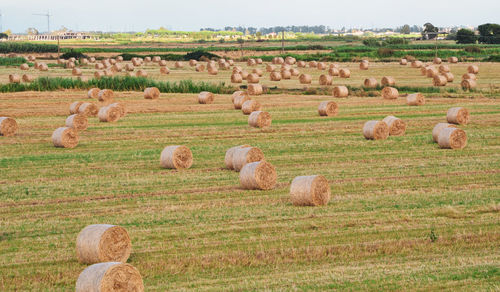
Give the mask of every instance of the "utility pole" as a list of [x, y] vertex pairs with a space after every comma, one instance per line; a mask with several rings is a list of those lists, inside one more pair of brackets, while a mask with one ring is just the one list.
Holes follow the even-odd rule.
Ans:
[[51, 16], [47, 10], [47, 14], [32, 14], [38, 16], [42, 16], [47, 17], [47, 33], [50, 34], [50, 16]]
[[286, 53], [285, 52], [284, 47], [284, 30], [282, 30], [282, 54]]

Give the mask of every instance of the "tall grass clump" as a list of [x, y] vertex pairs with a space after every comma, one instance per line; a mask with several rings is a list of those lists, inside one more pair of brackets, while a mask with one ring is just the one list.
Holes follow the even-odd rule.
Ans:
[[0, 57], [0, 66], [18, 66], [24, 63], [26, 63], [26, 60], [22, 57], [16, 57], [12, 58], [6, 57]]

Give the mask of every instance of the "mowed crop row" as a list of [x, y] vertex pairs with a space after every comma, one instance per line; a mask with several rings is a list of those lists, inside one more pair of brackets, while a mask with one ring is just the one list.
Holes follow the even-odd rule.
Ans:
[[[89, 126], [74, 149], [53, 148], [50, 138], [53, 129], [63, 125], [71, 102], [85, 99], [85, 91], [27, 92], [0, 95], [0, 114], [15, 117], [20, 129], [14, 137], [0, 137], [0, 228], [0, 290], [72, 290], [79, 273], [85, 268], [75, 258], [75, 242], [78, 232], [88, 224], [111, 223], [125, 227], [131, 236], [133, 250], [129, 262], [141, 272], [147, 290], [298, 289], [373, 289], [377, 290], [432, 289], [495, 289], [498, 285], [500, 197], [500, 102], [495, 99], [456, 99], [428, 97], [425, 106], [408, 107], [404, 98], [384, 100], [380, 97], [352, 97], [337, 100], [340, 113], [334, 117], [319, 117], [317, 105], [331, 96], [269, 95], [255, 97], [273, 117], [272, 126], [263, 130], [248, 127], [247, 116], [232, 108], [231, 95], [216, 95], [214, 104], [197, 104], [197, 94], [162, 94], [158, 100], [144, 100], [141, 92], [116, 92], [116, 100], [126, 105], [129, 114], [116, 123], [99, 123], [96, 118], [89, 118]], [[259, 147], [278, 172], [278, 186], [272, 191], [249, 191], [241, 189], [237, 173], [224, 168], [225, 150], [241, 143]], [[324, 207], [295, 207], [289, 201], [289, 185], [294, 176], [320, 174], [328, 178], [333, 199]], [[441, 149], [432, 141], [431, 130], [436, 123], [446, 121], [446, 111], [453, 106], [463, 106], [470, 110], [471, 123], [459, 127], [467, 132], [468, 146], [462, 150]], [[366, 141], [361, 132], [364, 122], [373, 119], [379, 120], [392, 114], [408, 122], [407, 135], [380, 141]], [[166, 145], [187, 145], [193, 153], [194, 165], [189, 169], [179, 171], [162, 169], [159, 164], [160, 153]]]

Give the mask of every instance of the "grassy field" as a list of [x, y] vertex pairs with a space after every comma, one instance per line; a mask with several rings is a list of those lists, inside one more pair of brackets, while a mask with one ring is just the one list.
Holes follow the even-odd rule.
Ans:
[[[186, 290], [416, 290], [479, 290], [494, 291], [500, 289], [500, 99], [462, 93], [450, 98], [428, 95], [426, 106], [408, 107], [403, 97], [390, 102], [377, 97], [352, 97], [337, 101], [340, 108], [338, 116], [327, 118], [318, 116], [317, 107], [320, 101], [332, 99], [328, 96], [275, 94], [256, 97], [273, 117], [272, 127], [264, 130], [249, 128], [246, 116], [231, 107], [231, 95], [217, 95], [215, 104], [197, 105], [196, 94], [162, 94], [160, 100], [143, 100], [141, 92], [118, 92], [116, 99], [127, 106], [129, 114], [117, 123], [101, 123], [91, 117], [89, 129], [80, 133], [80, 144], [74, 149], [55, 149], [50, 142], [51, 131], [63, 125], [71, 102], [85, 99], [85, 91], [67, 91], [0, 93], [0, 116], [15, 117], [20, 127], [17, 136], [0, 138], [0, 290], [72, 291], [80, 272], [86, 267], [76, 261], [75, 244], [77, 233], [88, 224], [109, 223], [125, 227], [132, 238], [133, 252], [129, 262], [141, 272], [147, 291]], [[272, 191], [246, 191], [239, 188], [238, 173], [224, 169], [224, 154], [229, 147], [248, 143], [261, 148], [278, 173], [278, 186]], [[446, 110], [453, 106], [465, 106], [471, 111], [471, 124], [460, 127], [466, 131], [469, 141], [465, 150], [441, 150], [432, 140], [431, 131], [436, 122], [445, 122]], [[329, 181], [333, 199], [324, 207], [295, 207], [288, 201], [289, 184], [295, 176], [322, 173]], [[366, 141], [360, 132], [364, 122], [394, 114], [409, 123], [406, 135], [381, 141]], [[166, 145], [187, 145], [195, 155], [193, 167], [182, 172], [159, 168], [160, 153]], [[384, 64], [399, 83], [411, 85], [429, 84], [430, 80], [421, 76], [419, 70]], [[228, 81], [228, 71], [214, 77], [185, 68], [157, 78], [169, 80], [185, 79]], [[481, 64], [479, 84], [483, 88], [498, 86], [495, 64]], [[342, 64], [353, 69], [353, 77], [339, 82], [360, 85], [364, 78], [355, 64]], [[380, 78], [388, 71], [374, 63], [373, 68], [362, 74]], [[451, 66], [458, 81], [466, 65]], [[68, 74], [68, 70], [54, 69], [48, 73], [55, 76]], [[297, 80], [278, 83], [285, 87], [299, 87]], [[4, 81], [9, 68], [1, 68], [0, 83]], [[315, 85], [319, 73], [314, 72]]]

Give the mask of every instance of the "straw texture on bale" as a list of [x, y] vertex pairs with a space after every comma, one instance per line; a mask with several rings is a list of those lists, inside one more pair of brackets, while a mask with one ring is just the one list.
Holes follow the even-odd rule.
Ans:
[[400, 60], [400, 65], [407, 65], [408, 62], [407, 59], [403, 58]]
[[[240, 96], [243, 95], [247, 96], [247, 97], [243, 102], [250, 99], [248, 96], [248, 93], [244, 91], [235, 91], [232, 95], [232, 97], [231, 98], [233, 103], [235, 103], [235, 99]], [[240, 109], [239, 107], [238, 109]]]
[[349, 91], [347, 87], [345, 86], [335, 86], [333, 89], [333, 96], [339, 98], [343, 97], [347, 97], [349, 95]]
[[92, 265], [86, 268], [79, 276], [76, 283], [75, 292], [82, 292], [144, 292], [144, 286], [142, 278], [139, 272], [136, 268], [129, 264], [117, 262], [105, 262]]
[[343, 68], [339, 70], [339, 76], [342, 78], [350, 78], [351, 73], [349, 69], [348, 69]]
[[474, 74], [478, 74], [479, 72], [479, 67], [476, 65], [469, 65], [467, 69], [468, 73]]
[[234, 98], [233, 102], [235, 110], [236, 109], [242, 109], [243, 104], [247, 101], [251, 100], [251, 99], [247, 93], [242, 91], [238, 91], [241, 93], [237, 94], [238, 95], [233, 94]]
[[283, 80], [287, 80], [291, 79], [292, 73], [291, 75], [291, 70], [289, 69], [282, 69], [281, 72], [281, 77]]
[[259, 161], [246, 164], [240, 171], [240, 182], [241, 186], [245, 189], [252, 189], [269, 190], [274, 188], [276, 184], [277, 178], [277, 174], [274, 166], [268, 162], [264, 161]]
[[34, 77], [33, 75], [25, 74], [23, 74], [22, 77], [22, 81], [25, 82], [33, 82], [35, 78]]
[[250, 163], [264, 160], [264, 155], [261, 149], [260, 149], [256, 147], [239, 147], [235, 149], [234, 149], [232, 153], [232, 166], [235, 171], [239, 171], [248, 163]]
[[392, 87], [386, 87], [382, 89], [381, 93], [383, 98], [386, 99], [397, 99], [399, 95], [399, 93], [397, 89]]
[[453, 82], [454, 78], [454, 75], [450, 72], [446, 72], [442, 74], [444, 75], [443, 76], [446, 78], [447, 82]]
[[266, 71], [269, 72], [273, 72], [276, 68], [275, 66], [271, 64], [267, 64], [266, 67]]
[[257, 64], [262, 64], [263, 62], [264, 61], [260, 58], [256, 58], [255, 60]]
[[29, 70], [29, 65], [25, 63], [23, 64], [21, 64], [20, 67], [21, 70]]
[[125, 228], [119, 226], [106, 224], [93, 224], [85, 227], [77, 236], [76, 244], [77, 258], [80, 263], [91, 264], [102, 262], [127, 262], [132, 249], [131, 241], [128, 233]]
[[71, 103], [69, 109], [70, 114], [73, 114], [78, 113], [79, 109], [79, 107], [84, 103], [80, 101], [76, 101], [76, 102]]
[[38, 68], [40, 71], [48, 71], [48, 65], [44, 63], [41, 63]]
[[371, 88], [376, 88], [378, 86], [378, 82], [377, 79], [373, 78], [368, 78], [364, 80], [364, 87]]
[[433, 85], [436, 86], [444, 86], [446, 85], [448, 81], [446, 77], [442, 75], [435, 75], [433, 78]]
[[21, 81], [21, 77], [17, 74], [10, 74], [9, 77], [9, 82], [12, 83], [20, 83]]
[[250, 83], [259, 83], [259, 75], [255, 73], [250, 73], [252, 74], [248, 74], [247, 78], [247, 82]]
[[432, 131], [433, 140], [434, 142], [438, 142], [438, 140], [439, 134], [442, 129], [451, 127], [455, 128], [456, 126], [452, 124], [448, 123], [440, 123], [436, 124]]
[[144, 98], [147, 99], [158, 99], [160, 95], [160, 92], [158, 88], [154, 87], [149, 87], [144, 90]]
[[389, 135], [389, 128], [385, 122], [381, 121], [369, 121], [364, 124], [363, 130], [363, 134], [366, 139], [379, 140], [387, 139]]
[[448, 60], [449, 63], [458, 63], [458, 58], [456, 57], [449, 57]]
[[250, 95], [260, 95], [264, 92], [263, 91], [262, 85], [258, 84], [249, 84], [247, 88], [249, 96]]
[[88, 125], [88, 121], [86, 116], [81, 114], [73, 114], [68, 117], [65, 122], [66, 127], [69, 127], [74, 129], [78, 131], [81, 131], [87, 129]]
[[121, 116], [121, 112], [120, 108], [113, 106], [105, 106], [100, 109], [98, 113], [98, 117], [100, 122], [115, 122], [119, 120]]
[[289, 71], [292, 77], [293, 76], [298, 76], [300, 75], [300, 71], [299, 70], [295, 68], [291, 68]]
[[255, 68], [251, 71], [256, 74], [260, 77], [263, 75], [263, 71], [259, 68]]
[[94, 67], [96, 68], [94, 69], [100, 70], [104, 69], [104, 65], [100, 63], [96, 63]]
[[245, 81], [246, 80], [249, 74], [246, 70], [243, 70], [238, 73], [242, 76], [242, 77]]
[[126, 116], [127, 112], [126, 108], [125, 107], [122, 103], [113, 103], [107, 106], [111, 107], [115, 107], [119, 109], [120, 113], [120, 117], [122, 117]]
[[319, 84], [322, 85], [332, 85], [333, 83], [333, 77], [329, 75], [322, 74], [321, 76], [320, 74], [319, 80]]
[[327, 67], [325, 63], [323, 62], [318, 62], [317, 67], [318, 70], [326, 70]]
[[339, 74], [339, 69], [337, 68], [329, 68], [328, 72], [330, 74], [328, 75], [335, 76], [339, 76], [340, 72]]
[[359, 66], [360, 68], [360, 70], [368, 70], [369, 66], [369, 63], [368, 62], [364, 62], [362, 61]]
[[465, 79], [473, 80], [477, 80], [477, 76], [475, 74], [469, 73], [465, 73], [467, 74], [462, 75], [462, 79], [467, 80]]
[[164, 66], [163, 66], [161, 67], [160, 68], [160, 73], [163, 74], [168, 74], [170, 73], [170, 69], [168, 67]]
[[179, 169], [190, 168], [193, 163], [193, 156], [190, 149], [188, 147], [180, 145], [170, 146], [165, 147], [161, 154], [160, 161], [160, 165], [164, 168], [175, 169]]
[[299, 77], [299, 82], [302, 84], [311, 84], [312, 80], [312, 79], [311, 75], [307, 74], [301, 74]]
[[184, 66], [183, 62], [179, 61], [176, 61], [174, 64], [175, 68], [183, 68]]
[[0, 117], [0, 136], [14, 136], [18, 129], [18, 125], [16, 121], [12, 118], [8, 117]]
[[78, 107], [78, 111], [77, 113], [83, 114], [87, 116], [96, 116], [98, 113], [98, 108], [95, 104], [86, 102], [84, 102]]
[[331, 194], [330, 187], [327, 180], [324, 176], [320, 175], [313, 175], [309, 176], [299, 176], [294, 178], [291, 184], [290, 189], [290, 196], [292, 204], [296, 206], [316, 206], [325, 205], [329, 202]]
[[253, 66], [257, 64], [256, 60], [252, 58], [247, 60], [247, 65], [249, 66]]
[[210, 92], [204, 91], [202, 92], [200, 92], [198, 96], [198, 102], [201, 104], [210, 104], [214, 102], [214, 94]]
[[255, 111], [260, 111], [261, 109], [261, 105], [258, 101], [254, 100], [248, 100], [244, 102], [241, 107], [243, 114], [248, 115]]
[[389, 128], [389, 135], [392, 136], [401, 136], [405, 134], [406, 128], [407, 127], [406, 123], [402, 120], [396, 117], [392, 116], [386, 116], [382, 121], [386, 123]]
[[316, 61], [310, 61], [308, 65], [309, 65], [310, 68], [317, 68], [318, 62]]
[[234, 169], [233, 164], [233, 157], [234, 153], [237, 149], [242, 148], [250, 147], [250, 145], [241, 145], [230, 148], [226, 151], [225, 158], [225, 164], [228, 169], [232, 170]]
[[383, 86], [394, 86], [395, 84], [395, 79], [391, 76], [384, 76], [381, 80], [382, 87]]
[[438, 144], [440, 148], [459, 149], [463, 149], [467, 144], [467, 137], [466, 132], [457, 128], [447, 127], [442, 129], [439, 133], [438, 138]]
[[99, 98], [99, 94], [100, 90], [99, 88], [92, 88], [88, 91], [87, 96], [88, 98], [97, 99]]
[[477, 85], [476, 81], [471, 79], [463, 79], [461, 83], [461, 87], [465, 90], [467, 90], [475, 88]]
[[161, 67], [167, 66], [167, 61], [166, 60], [162, 60], [158, 62], [159, 66], [163, 66]]
[[52, 141], [55, 147], [72, 148], [76, 147], [78, 143], [78, 135], [76, 130], [72, 128], [66, 127], [60, 127], [53, 132], [52, 137]]
[[412, 93], [414, 94], [409, 94], [407, 97], [407, 104], [411, 106], [417, 106], [424, 105], [425, 103], [425, 98], [423, 94], [419, 93]]
[[442, 63], [442, 59], [437, 57], [435, 59], [434, 57], [433, 63], [436, 64], [441, 64]]
[[270, 76], [270, 80], [273, 81], [280, 81], [282, 77], [280, 72], [271, 72]]
[[114, 93], [112, 90], [108, 89], [102, 89], [104, 90], [100, 90], [98, 94], [98, 100], [102, 102], [109, 102], [113, 101], [114, 97]]
[[332, 101], [323, 101], [325, 102], [321, 102], [318, 107], [318, 112], [320, 116], [334, 116], [338, 114], [338, 104]]
[[253, 111], [249, 116], [248, 120], [248, 124], [253, 127], [264, 128], [264, 127], [268, 127], [270, 126], [272, 121], [271, 116], [268, 112], [260, 111]]
[[241, 75], [237, 73], [233, 73], [231, 76], [231, 83], [242, 83], [243, 78], [242, 77]]
[[128, 71], [134, 71], [135, 68], [134, 65], [130, 64], [126, 64], [125, 66], [125, 70]]
[[448, 66], [443, 64], [439, 66], [439, 72], [443, 74], [449, 72], [450, 72], [450, 70]]
[[468, 124], [470, 120], [470, 116], [469, 112], [466, 108], [462, 107], [453, 107], [448, 110], [446, 118], [447, 118], [448, 123], [464, 125]]

